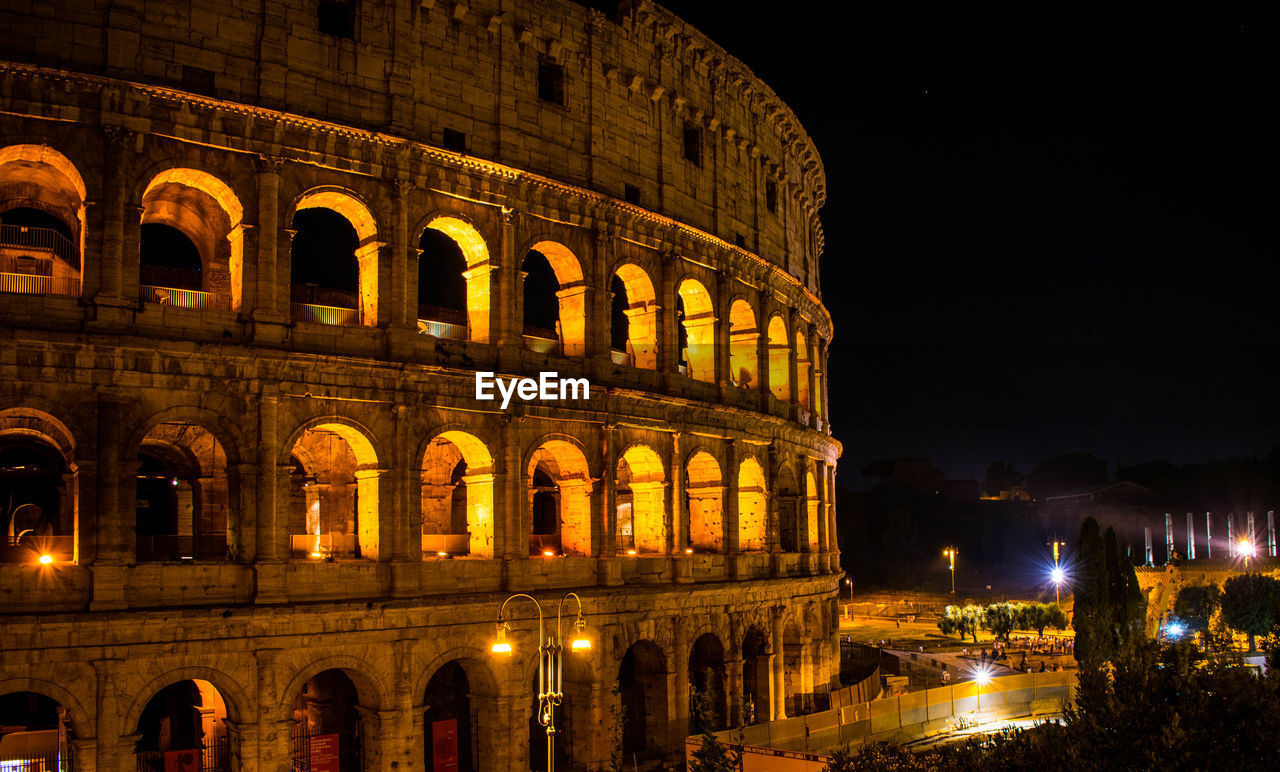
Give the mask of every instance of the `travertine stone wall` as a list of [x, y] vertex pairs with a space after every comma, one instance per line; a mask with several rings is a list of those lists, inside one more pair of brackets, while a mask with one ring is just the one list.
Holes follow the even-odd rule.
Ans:
[[[837, 675], [834, 474], [840, 447], [831, 437], [824, 378], [831, 325], [816, 283], [825, 181], [819, 157], [793, 115], [746, 67], [678, 18], [647, 2], [625, 3], [613, 18], [568, 2], [358, 2], [351, 39], [317, 31], [317, 3], [169, 2], [39, 3], [0, 15], [0, 212], [27, 205], [59, 217], [73, 236], [72, 252], [54, 257], [54, 282], [3, 272], [0, 285], [0, 442], [36, 444], [63, 460], [55, 563], [0, 559], [0, 694], [34, 690], [68, 709], [80, 770], [133, 770], [138, 717], [156, 692], [184, 678], [211, 682], [227, 704], [235, 770], [289, 770], [293, 706], [308, 679], [338, 668], [358, 690], [366, 769], [423, 769], [425, 692], [432, 675], [456, 661], [469, 680], [483, 770], [527, 770], [536, 624], [527, 606], [510, 616], [514, 654], [490, 654], [498, 606], [508, 593], [526, 592], [553, 606], [568, 590], [581, 595], [594, 648], [567, 667], [562, 723], [571, 769], [602, 769], [613, 751], [614, 685], [625, 660], [643, 686], [646, 748], [674, 761], [688, 727], [692, 652], [722, 651], [724, 717], [742, 722], [748, 696], [760, 720], [821, 706]], [[352, 309], [292, 303], [293, 215], [313, 206], [337, 211], [358, 235], [359, 289]], [[140, 452], [184, 470], [175, 486], [194, 533], [225, 538], [225, 553], [152, 560], [135, 533]], [[453, 238], [466, 260], [466, 324], [418, 319], [419, 242], [427, 227]], [[202, 292], [144, 286], [139, 260], [140, 227], [153, 221], [179, 228], [202, 254]], [[589, 398], [498, 404], [475, 400], [475, 372], [517, 376], [549, 371], [592, 382]], [[557, 277], [558, 341], [524, 335], [522, 261], [531, 248], [546, 255]], [[559, 531], [549, 558], [535, 545], [536, 478], [550, 480]], [[627, 286], [628, 351], [610, 351], [610, 291], [615, 274]], [[562, 104], [539, 99], [538, 68], [561, 76]], [[630, 506], [634, 555], [619, 547], [619, 510]], [[465, 153], [445, 149], [445, 131], [465, 133]]]

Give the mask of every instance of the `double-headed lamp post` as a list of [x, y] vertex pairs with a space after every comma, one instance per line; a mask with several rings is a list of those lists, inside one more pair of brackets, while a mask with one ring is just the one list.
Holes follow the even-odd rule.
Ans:
[[958, 551], [953, 547], [949, 547], [943, 550], [943, 556], [949, 559], [949, 568], [951, 576], [951, 593], [955, 594], [955, 562]]
[[591, 650], [591, 644], [585, 633], [585, 621], [583, 617], [581, 599], [576, 593], [568, 592], [560, 599], [557, 609], [555, 635], [549, 636], [545, 633], [543, 608], [538, 600], [527, 594], [521, 593], [510, 595], [501, 605], [497, 622], [497, 637], [491, 649], [494, 654], [510, 654], [513, 649], [505, 636], [511, 625], [503, 618], [508, 603], [522, 597], [533, 603], [538, 610], [539, 670], [538, 675], [538, 722], [546, 729], [547, 767], [548, 772], [554, 772], [555, 708], [563, 701], [561, 625], [564, 601], [572, 597], [577, 604], [577, 613], [569, 646], [571, 652], [582, 652]]

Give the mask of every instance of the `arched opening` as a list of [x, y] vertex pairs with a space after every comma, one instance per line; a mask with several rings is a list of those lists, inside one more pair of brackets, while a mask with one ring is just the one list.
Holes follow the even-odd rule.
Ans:
[[667, 670], [666, 659], [660, 648], [651, 641], [641, 641], [632, 645], [623, 656], [618, 675], [619, 698], [622, 714], [622, 750], [625, 762], [632, 763], [661, 758], [662, 751], [666, 745], [669, 723], [667, 689]]
[[479, 718], [472, 703], [471, 686], [463, 667], [456, 661], [450, 661], [437, 670], [428, 683], [423, 700], [424, 710], [424, 731], [425, 769], [429, 772], [476, 772], [480, 755], [478, 728]]
[[804, 686], [803, 670], [803, 642], [799, 629], [794, 621], [788, 621], [784, 628], [783, 642], [784, 686], [786, 716], [791, 717], [804, 715], [807, 699]]
[[758, 351], [759, 333], [754, 312], [747, 301], [739, 299], [733, 302], [730, 309], [730, 359], [731, 381], [737, 386], [744, 389], [757, 386]]
[[627, 264], [619, 267], [612, 280], [612, 345], [615, 361], [646, 369], [655, 369], [657, 365], [657, 308], [656, 297], [651, 280], [643, 270], [634, 264]]
[[690, 378], [702, 381], [713, 382], [715, 378], [715, 316], [711, 295], [701, 283], [694, 279], [686, 279], [679, 285], [678, 296], [679, 307], [677, 316], [685, 337], [681, 344], [681, 362]]
[[[725, 658], [723, 644], [714, 633], [705, 633], [695, 641], [690, 654], [688, 678], [690, 686], [689, 735], [698, 734], [708, 728], [715, 732], [728, 727], [727, 694], [725, 686]], [[699, 700], [703, 705], [703, 713], [699, 713], [698, 708]]]
[[243, 288], [243, 209], [237, 197], [222, 181], [203, 171], [179, 168], [167, 170], [154, 177], [144, 191], [140, 251], [140, 292], [143, 301], [187, 308], [240, 310]]
[[723, 510], [724, 490], [720, 465], [713, 455], [705, 451], [698, 451], [688, 462], [686, 474], [686, 491], [690, 547], [697, 552], [720, 553], [724, 547], [724, 517]]
[[768, 326], [769, 366], [769, 384], [771, 392], [777, 399], [788, 402], [791, 398], [789, 359], [790, 346], [785, 323], [780, 315], [771, 318]]
[[820, 548], [818, 535], [819, 531], [819, 509], [820, 499], [815, 476], [811, 470], [807, 470], [805, 474], [805, 530], [803, 543], [807, 552], [817, 552]]
[[797, 371], [797, 381], [796, 386], [797, 400], [801, 408], [809, 411], [811, 404], [809, 382], [809, 376], [811, 365], [809, 350], [805, 336], [797, 330], [796, 337]]
[[13, 145], [0, 149], [0, 292], [76, 296], [80, 295], [86, 190], [78, 170], [66, 157], [49, 147], [37, 145]]
[[144, 436], [138, 456], [136, 509], [137, 557], [139, 561], [199, 560], [221, 560], [227, 557], [230, 496], [226, 454], [215, 436], [199, 425], [181, 422], [167, 422], [155, 426]]
[[567, 555], [592, 556], [590, 503], [592, 484], [586, 458], [576, 444], [563, 440], [548, 440], [538, 447], [531, 456], [527, 470], [529, 483], [528, 502], [531, 518], [530, 554], [548, 556]]
[[333, 558], [360, 558], [376, 560], [379, 553], [379, 482], [380, 472], [376, 455], [370, 442], [362, 433], [347, 424], [324, 423], [305, 429], [292, 447], [288, 519], [292, 555], [296, 558], [326, 559]]
[[66, 463], [59, 450], [36, 437], [15, 433], [0, 433], [0, 510], [5, 536], [0, 563], [36, 563], [45, 555], [56, 561], [71, 561], [74, 555], [74, 526]]
[[172, 684], [160, 690], [144, 707], [135, 731], [138, 736], [134, 750], [138, 769], [158, 772], [178, 769], [228, 771], [232, 768], [227, 709], [224, 699], [211, 682], [197, 679], [189, 679]]
[[618, 551], [644, 554], [663, 554], [667, 553], [665, 513], [665, 476], [661, 457], [649, 447], [636, 445], [628, 448], [619, 460], [615, 475]]
[[377, 324], [378, 261], [379, 246], [375, 222], [369, 210], [351, 194], [334, 190], [319, 190], [305, 194], [299, 202], [292, 220], [291, 274], [294, 317], [299, 321], [329, 324], [360, 324], [372, 326]]
[[752, 724], [770, 721], [771, 667], [768, 640], [766, 634], [758, 627], [752, 627], [745, 636], [742, 647], [743, 659], [742, 668], [743, 724]]
[[738, 473], [738, 513], [739, 551], [757, 551], [765, 549], [767, 529], [767, 484], [763, 469], [754, 458], [748, 457], [740, 463]]
[[580, 356], [584, 354], [585, 332], [585, 297], [586, 289], [580, 263], [570, 250], [557, 242], [543, 241], [534, 245], [525, 256], [522, 263], [523, 281], [523, 319], [526, 348], [545, 353], [561, 353], [566, 356]]
[[799, 531], [802, 522], [799, 515], [800, 498], [794, 473], [790, 465], [785, 465], [779, 470], [776, 481], [777, 485], [776, 496], [778, 510], [780, 549], [784, 552], [798, 552], [802, 541]]
[[419, 263], [419, 329], [439, 337], [466, 339], [469, 327], [471, 340], [481, 342], [490, 341], [491, 271], [490, 256], [484, 239], [472, 225], [457, 217], [439, 216], [431, 220], [420, 239], [421, 256]]
[[0, 695], [0, 769], [22, 772], [42, 770], [70, 770], [75, 768], [74, 740], [75, 734], [67, 709], [55, 700], [45, 695], [29, 691], [21, 691]]
[[293, 770], [336, 770], [340, 772], [361, 772], [364, 768], [364, 731], [361, 712], [367, 707], [362, 706], [355, 684], [347, 673], [340, 669], [330, 669], [321, 672], [306, 682], [294, 703], [291, 716], [293, 723], [291, 731]]
[[487, 448], [478, 438], [460, 431], [446, 431], [432, 439], [424, 454], [421, 471], [422, 556], [469, 556], [485, 558], [493, 557], [494, 470], [492, 458]]

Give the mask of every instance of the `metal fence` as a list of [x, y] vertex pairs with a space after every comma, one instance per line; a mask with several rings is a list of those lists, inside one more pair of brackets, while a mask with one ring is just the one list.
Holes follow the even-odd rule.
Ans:
[[335, 733], [310, 730], [297, 724], [291, 732], [291, 755], [293, 772], [312, 772], [312, 744], [314, 739], [334, 734], [338, 736], [338, 767], [341, 772], [358, 772], [363, 769], [363, 757], [360, 739], [362, 735], [360, 722], [356, 721], [348, 731]]
[[80, 294], [79, 280], [74, 278], [58, 278], [33, 274], [0, 272], [0, 292], [20, 294], [69, 296], [74, 297]]
[[142, 302], [160, 304], [172, 307], [201, 310], [225, 310], [229, 307], [224, 297], [220, 298], [215, 294], [203, 291], [148, 285], [140, 285], [140, 298]]
[[229, 739], [226, 735], [208, 740], [200, 748], [163, 750], [142, 750], [135, 753], [137, 772], [165, 772], [166, 753], [189, 751], [193, 756], [199, 755], [199, 766], [190, 767], [193, 772], [231, 772], [231, 756]]
[[12, 225], [0, 225], [0, 245], [34, 250], [51, 252], [74, 266], [78, 262], [75, 258], [76, 249], [74, 244], [61, 233], [53, 229], [34, 226]]
[[346, 308], [305, 303], [293, 303], [293, 316], [295, 321], [331, 325], [358, 325], [360, 321], [360, 310], [353, 308]]

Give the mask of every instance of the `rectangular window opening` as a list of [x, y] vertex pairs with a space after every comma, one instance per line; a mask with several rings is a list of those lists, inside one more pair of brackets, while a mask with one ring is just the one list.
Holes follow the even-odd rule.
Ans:
[[765, 188], [766, 206], [769, 212], [776, 214], [778, 209], [777, 186], [776, 182], [771, 180], [766, 182]]
[[683, 146], [684, 158], [697, 166], [701, 167], [702, 133], [699, 127], [685, 126], [683, 133]]
[[320, 32], [331, 36], [353, 40], [355, 39], [355, 9], [353, 0], [320, 0], [318, 7], [317, 28]]
[[545, 61], [539, 63], [538, 76], [538, 96], [540, 100], [564, 106], [564, 69], [561, 65]]
[[624, 199], [627, 203], [635, 205], [640, 205], [641, 191], [639, 187], [631, 184], [624, 184]]
[[443, 131], [443, 138], [442, 145], [447, 150], [460, 153], [466, 153], [466, 133], [452, 129], [446, 128]]

